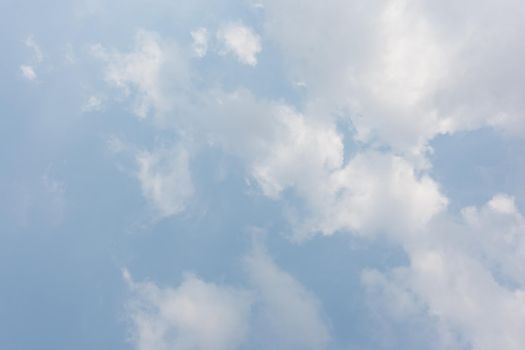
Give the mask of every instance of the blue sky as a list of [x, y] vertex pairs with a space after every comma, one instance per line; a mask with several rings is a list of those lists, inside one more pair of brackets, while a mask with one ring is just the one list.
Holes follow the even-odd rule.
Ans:
[[102, 349], [173, 350], [272, 349], [486, 349], [525, 349], [525, 185], [525, 141], [523, 43], [525, 8], [519, 1], [385, 1], [201, 0], [190, 2], [97, 0], [40, 2], [7, 0], [0, 3], [0, 164], [0, 349]]

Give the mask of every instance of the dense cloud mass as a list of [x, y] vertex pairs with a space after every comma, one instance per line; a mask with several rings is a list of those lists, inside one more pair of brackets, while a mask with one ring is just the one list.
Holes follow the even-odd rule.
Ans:
[[[0, 189], [7, 199], [0, 201], [4, 246], [30, 241], [36, 245], [16, 251], [33, 265], [47, 232], [61, 231], [49, 244], [60, 259], [34, 271], [10, 253], [0, 265], [11, 266], [14, 260], [33, 282], [25, 284], [10, 276], [12, 286], [0, 299], [32, 297], [19, 293], [72, 265], [83, 271], [75, 276], [94, 276], [123, 268], [124, 287], [107, 286], [115, 319], [125, 319], [113, 328], [123, 332], [121, 347], [141, 350], [240, 349], [431, 349], [516, 350], [525, 349], [525, 220], [522, 154], [525, 144], [525, 43], [525, 5], [516, 0], [488, 1], [269, 0], [236, 2], [204, 0], [194, 2], [81, 0], [54, 12], [56, 26], [30, 15], [23, 23], [36, 23], [24, 32], [10, 20], [5, 22], [7, 60], [0, 71], [13, 88], [3, 89], [5, 106], [5, 150], [14, 149], [21, 155], [0, 154], [6, 170]], [[75, 293], [61, 299], [56, 289], [79, 293], [47, 281], [45, 298], [51, 304], [79, 298]], [[25, 327], [17, 326], [5, 340], [0, 335], [0, 348], [32, 348], [17, 342]], [[12, 3], [0, 7], [11, 8], [22, 16], [23, 11]], [[106, 279], [123, 285], [116, 272]], [[89, 277], [84, 277], [89, 290], [96, 289]], [[96, 273], [89, 269], [95, 261], [101, 264]]]

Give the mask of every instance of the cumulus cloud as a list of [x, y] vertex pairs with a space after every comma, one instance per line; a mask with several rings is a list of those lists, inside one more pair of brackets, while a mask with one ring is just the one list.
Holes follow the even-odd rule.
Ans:
[[[511, 197], [502, 194], [495, 196], [485, 205], [480, 208], [469, 207], [462, 210], [463, 222], [458, 224], [453, 221], [442, 223], [428, 232], [420, 239], [412, 239], [404, 241], [410, 260], [410, 266], [396, 269], [385, 279], [376, 273], [365, 272], [364, 279], [366, 285], [381, 283], [386, 291], [402, 291], [407, 305], [418, 304], [431, 317], [437, 320], [464, 339], [474, 350], [509, 349], [522, 349], [525, 345], [525, 338], [521, 330], [525, 325], [525, 288], [524, 272], [525, 222], [523, 216], [517, 209]], [[398, 303], [398, 308], [405, 304]]]
[[[447, 203], [437, 183], [424, 171], [431, 166], [426, 158], [429, 140], [441, 133], [449, 133], [486, 124], [502, 126], [509, 117], [504, 113], [483, 121], [470, 122], [469, 115], [455, 112], [465, 109], [445, 95], [450, 91], [459, 92], [456, 78], [472, 57], [465, 54], [477, 41], [466, 35], [466, 29], [458, 22], [451, 27], [462, 35], [451, 35], [441, 23], [441, 12], [432, 13], [430, 4], [398, 0], [383, 4], [358, 1], [349, 3], [333, 0], [331, 5], [308, 2], [304, 11], [293, 11], [294, 3], [289, 1], [265, 1], [266, 18], [265, 35], [276, 42], [284, 54], [289, 74], [296, 80], [305, 81], [305, 105], [298, 111], [285, 103], [262, 100], [243, 89], [226, 92], [218, 90], [204, 90], [183, 101], [186, 113], [177, 113], [177, 121], [184, 119], [184, 128], [242, 158], [251, 177], [268, 197], [277, 198], [287, 189], [295, 191], [305, 202], [307, 223], [299, 217], [295, 218], [302, 230], [332, 233], [339, 230], [367, 231], [414, 231], [423, 227], [434, 215], [443, 211]], [[165, 41], [150, 33], [139, 32], [135, 51], [123, 54], [98, 47], [94, 51], [107, 62], [107, 79], [127, 90], [133, 88], [139, 92], [138, 115], [145, 115], [152, 105], [157, 110], [172, 111], [172, 100], [181, 99], [180, 94], [165, 87], [167, 79], [161, 74], [165, 61], [173, 52], [166, 49]], [[227, 50], [248, 64], [255, 64], [261, 38], [250, 29], [240, 23], [229, 23], [217, 33]], [[355, 132], [352, 136], [366, 151], [355, 153], [345, 165], [343, 139], [338, 132], [337, 122], [341, 111], [348, 111]], [[461, 5], [454, 9], [458, 16], [470, 16]], [[473, 22], [476, 28], [489, 19], [482, 16]], [[196, 38], [202, 38], [202, 28], [191, 33]], [[343, 36], [347, 31], [364, 34]], [[456, 109], [444, 110], [445, 105]]]
[[[184, 107], [184, 113], [176, 113], [176, 123], [200, 139], [242, 159], [250, 177], [267, 197], [281, 199], [281, 194], [289, 190], [296, 194], [302, 201], [301, 208], [292, 207], [289, 216], [298, 237], [303, 237], [319, 232], [330, 234], [344, 229], [364, 234], [389, 231], [402, 232], [413, 232], [423, 227], [432, 217], [446, 208], [447, 200], [440, 192], [438, 184], [425, 174], [411, 157], [394, 152], [362, 151], [353, 154], [345, 164], [345, 152], [343, 141], [335, 120], [322, 116], [323, 110], [307, 108], [302, 113], [287, 104], [259, 98], [246, 89], [239, 89], [229, 92], [214, 88], [195, 94], [176, 97]], [[145, 96], [170, 96], [171, 91], [165, 88], [165, 77], [158, 73], [163, 65], [155, 60], [154, 71], [146, 70], [148, 79], [137, 79], [137, 88], [144, 90]], [[140, 39], [137, 52], [126, 54], [110, 54], [100, 48], [103, 57], [117, 56], [109, 61], [121, 62], [144, 62], [143, 46], [152, 47], [152, 52], [163, 52], [159, 43], [164, 41], [149, 33], [145, 39]], [[159, 200], [162, 191], [154, 191], [151, 185], [147, 191], [142, 180], [144, 193], [156, 203], [169, 201]], [[125, 81], [124, 86], [131, 82], [120, 79], [121, 65], [115, 67], [115, 82]], [[182, 209], [164, 209], [164, 216]], [[159, 205], [160, 208], [175, 208], [181, 205]], [[130, 68], [140, 68], [131, 63]], [[109, 71], [113, 72], [111, 63]], [[175, 112], [168, 107], [167, 111]]]
[[147, 283], [134, 282], [128, 272], [124, 270], [124, 276], [130, 287], [132, 296], [128, 304], [128, 315], [131, 322], [131, 341], [137, 350], [188, 350], [192, 349], [207, 350], [225, 350], [236, 349], [246, 335], [248, 328], [248, 318], [251, 302], [249, 293], [243, 290], [206, 282], [193, 275], [187, 275], [177, 288], [162, 288], [153, 283]]
[[329, 174], [324, 185], [324, 192], [319, 196], [310, 196], [304, 197], [310, 205], [309, 212], [311, 217], [304, 222], [311, 227], [307, 229], [313, 232], [320, 231], [327, 234], [340, 230], [349, 230], [358, 234], [381, 233], [394, 236], [415, 234], [424, 228], [431, 219], [446, 208], [448, 200], [440, 191], [438, 184], [427, 175], [419, 174], [411, 163], [400, 157], [376, 152], [359, 153], [354, 157], [342, 168]]
[[[400, 313], [425, 314], [447, 337], [464, 339], [475, 349], [522, 349], [525, 345], [520, 330], [524, 328], [524, 219], [511, 196], [498, 194], [485, 205], [464, 208], [457, 219], [447, 212], [448, 200], [430, 174], [429, 142], [438, 136], [487, 126], [522, 136], [525, 129], [522, 65], [525, 54], [522, 43], [523, 11], [515, 0], [507, 0], [497, 3], [447, 0], [443, 2], [399, 0], [385, 2], [328, 0], [301, 2], [301, 11], [297, 11], [297, 0], [265, 0], [262, 34], [239, 22], [226, 24], [216, 33], [224, 54], [232, 55], [242, 64], [256, 66], [263, 39], [282, 54], [283, 71], [290, 82], [302, 82], [299, 100], [293, 107], [288, 101], [263, 99], [247, 90], [218, 81], [208, 82], [207, 77], [189, 74], [188, 64], [176, 45], [152, 33], [139, 31], [134, 49], [124, 52], [94, 46], [93, 53], [105, 62], [106, 80], [135, 99], [134, 111], [143, 118], [149, 113], [173, 115], [173, 120], [196, 139], [241, 159], [249, 179], [266, 197], [284, 202], [297, 239], [316, 233], [329, 234], [344, 230], [363, 235], [384, 234], [404, 248], [410, 264], [388, 273], [367, 272], [362, 275], [364, 284], [384, 290]], [[324, 348], [329, 336], [314, 298], [289, 274], [280, 270], [265, 253], [257, 250], [246, 259], [251, 291], [255, 292], [254, 310], [261, 310], [260, 317], [252, 316], [286, 347]], [[146, 198], [162, 217], [182, 213], [193, 194], [188, 152], [182, 146], [174, 150], [145, 151], [137, 154], [138, 176]], [[209, 41], [207, 29], [201, 27], [191, 32], [193, 55], [203, 57], [207, 54]], [[353, 125], [348, 136], [340, 128], [341, 115]], [[166, 74], [172, 60], [179, 74]], [[184, 114], [173, 108], [178, 103], [184, 104]], [[349, 137], [356, 147], [346, 146]]]
[[[135, 46], [132, 51], [123, 53], [115, 50], [106, 49], [100, 44], [93, 45], [90, 52], [105, 63], [105, 78], [107, 82], [121, 90], [125, 96], [133, 96], [133, 111], [137, 116], [144, 118], [152, 112], [160, 114], [169, 110], [172, 106], [173, 98], [169, 97], [168, 92], [174, 93], [171, 88], [177, 91], [183, 87], [188, 74], [185, 62], [180, 56], [178, 47], [173, 43], [164, 42], [155, 33], [139, 30], [135, 38]], [[166, 77], [174, 78], [167, 83]]]
[[208, 32], [206, 28], [201, 27], [195, 30], [190, 33], [193, 40], [192, 47], [194, 53], [197, 57], [201, 58], [205, 56], [207, 52], [208, 48]]
[[131, 323], [131, 341], [137, 350], [164, 349], [235, 349], [245, 344], [255, 344], [261, 341], [265, 344], [271, 344], [273, 349], [325, 349], [330, 339], [328, 329], [323, 319], [320, 305], [316, 298], [289, 274], [278, 267], [267, 254], [262, 245], [256, 244], [255, 248], [246, 256], [243, 264], [248, 278], [248, 286], [240, 288], [206, 282], [193, 275], [186, 275], [181, 284], [175, 288], [166, 287], [162, 288], [151, 282], [143, 283], [133, 281], [129, 273], [125, 269], [124, 276], [132, 293], [128, 302], [127, 315]]
[[176, 147], [172, 149], [166, 148], [157, 149], [153, 151], [142, 151], [136, 154], [136, 160], [138, 167], [137, 177], [140, 182], [143, 195], [155, 210], [160, 218], [171, 216], [181, 213], [187, 206], [189, 200], [192, 198], [194, 191], [192, 179], [189, 167], [189, 158], [188, 153], [183, 147]]
[[481, 208], [471, 207], [464, 208], [461, 212], [466, 228], [472, 249], [477, 253], [478, 260], [482, 261], [491, 272], [501, 281], [505, 281], [511, 285], [525, 286], [525, 219], [516, 206], [514, 198], [506, 194], [497, 194]]
[[218, 39], [223, 43], [224, 47], [225, 53], [232, 53], [238, 59], [240, 63], [252, 66], [257, 65], [257, 55], [262, 49], [260, 36], [250, 28], [240, 23], [229, 23], [219, 30], [217, 34]]
[[282, 194], [289, 190], [301, 199], [301, 208], [292, 207], [290, 218], [296, 232], [295, 238], [302, 238], [318, 232], [329, 234], [342, 230], [349, 230], [361, 234], [379, 233], [409, 234], [421, 229], [436, 215], [447, 207], [448, 200], [441, 192], [438, 184], [409, 160], [390, 152], [362, 151], [351, 153], [346, 162], [342, 135], [331, 121], [301, 113], [285, 104], [262, 100], [245, 90], [238, 90], [232, 93], [217, 92], [211, 95], [204, 110], [204, 115], [215, 115], [208, 123], [203, 122], [201, 130], [213, 144], [243, 160], [250, 177], [266, 197], [287, 200]]
[[[176, 45], [149, 32], [138, 32], [135, 49], [125, 53], [96, 46], [92, 51], [106, 63], [106, 81], [135, 98], [135, 113], [144, 117], [150, 112], [173, 115], [173, 120], [196, 139], [241, 159], [249, 179], [268, 198], [283, 201], [298, 239], [315, 233], [332, 234], [342, 230], [364, 235], [385, 234], [404, 248], [410, 265], [385, 274], [368, 272], [363, 275], [364, 284], [385, 289], [386, 295], [395, 296], [396, 307], [426, 314], [447, 336], [465, 339], [475, 349], [522, 349], [524, 265], [523, 218], [511, 196], [497, 195], [485, 205], [463, 209], [459, 219], [447, 212], [448, 200], [430, 174], [430, 141], [438, 136], [487, 126], [522, 136], [525, 129], [522, 62], [525, 54], [521, 41], [523, 11], [515, 0], [505, 0], [497, 4], [449, 1], [444, 2], [399, 0], [385, 2], [328, 0], [301, 2], [301, 11], [297, 11], [297, 0], [265, 0], [261, 36], [240, 22], [226, 24], [216, 33], [224, 54], [232, 55], [241, 63], [255, 67], [263, 38], [282, 54], [283, 71], [290, 82], [302, 82], [299, 100], [293, 107], [288, 101], [263, 99], [245, 89], [191, 74]], [[323, 348], [328, 338], [313, 297], [289, 275], [278, 269], [268, 256], [257, 251], [247, 259], [252, 290], [257, 292], [265, 325], [288, 346]], [[138, 153], [139, 177], [145, 197], [164, 217], [182, 212], [193, 192], [188, 165], [188, 153], [179, 149]], [[204, 27], [191, 31], [193, 55], [204, 58], [208, 50], [208, 32]], [[181, 74], [168, 77], [165, 73], [171, 59]], [[352, 123], [348, 136], [339, 124], [344, 116]], [[306, 342], [294, 335], [302, 332], [313, 337]], [[177, 102], [184, 105], [184, 114], [174, 108]], [[286, 325], [286, 335], [276, 325]], [[301, 319], [292, 315], [302, 310]], [[287, 309], [292, 316], [278, 313]]]
[[285, 188], [295, 188], [302, 192], [316, 190], [311, 187], [316, 186], [323, 175], [340, 167], [343, 160], [343, 146], [341, 137], [333, 125], [319, 123], [314, 120], [308, 120], [302, 115], [286, 106], [280, 106], [275, 108], [274, 112], [277, 126], [275, 131], [275, 135], [265, 146], [261, 153], [253, 157], [252, 172], [253, 176], [260, 185], [264, 193], [273, 198], [277, 197]]
[[300, 80], [306, 83], [306, 103], [315, 103], [329, 115], [336, 111], [347, 111], [355, 127], [357, 140], [386, 145], [420, 163], [428, 149], [428, 141], [440, 134], [468, 130], [487, 125], [519, 133], [523, 128], [523, 100], [518, 98], [522, 89], [516, 85], [522, 73], [519, 61], [525, 55], [519, 34], [523, 26], [522, 11], [517, 2], [510, 0], [495, 4], [484, 3], [479, 6], [471, 6], [473, 2], [442, 2], [438, 5], [430, 1], [417, 2], [406, 0], [399, 0], [382, 3], [366, 1], [348, 1], [332, 0], [320, 3], [311, 0], [301, 4], [301, 11], [295, 11], [296, 2], [267, 0], [265, 4], [267, 38], [279, 46], [287, 65], [287, 73], [292, 81]]
[[[344, 165], [344, 150], [342, 137], [333, 124], [301, 114], [286, 106], [275, 104], [263, 105], [244, 91], [224, 97], [216, 110], [219, 116], [224, 109], [224, 115], [234, 119], [237, 112], [243, 120], [231, 123], [239, 126], [245, 123], [251, 127], [235, 133], [249, 138], [238, 139], [224, 131], [226, 149], [236, 153], [246, 160], [252, 176], [265, 195], [276, 199], [286, 189], [292, 190], [301, 198], [306, 210], [294, 218], [299, 235], [318, 232], [330, 234], [340, 230], [351, 230], [359, 233], [388, 232], [392, 231], [400, 233], [413, 232], [423, 228], [432, 217], [445, 209], [448, 201], [440, 192], [439, 185], [428, 176], [419, 172], [412, 163], [398, 156], [374, 151], [357, 153]], [[260, 118], [265, 125], [259, 127]], [[259, 115], [256, 111], [262, 111], [264, 115]]]

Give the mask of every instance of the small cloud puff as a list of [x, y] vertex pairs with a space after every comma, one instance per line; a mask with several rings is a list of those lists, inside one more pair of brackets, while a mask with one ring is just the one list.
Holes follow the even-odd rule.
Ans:
[[257, 65], [257, 55], [262, 49], [260, 36], [250, 28], [238, 23], [230, 23], [218, 31], [217, 36], [224, 46], [224, 53], [233, 53], [239, 61], [240, 63], [253, 66]]
[[37, 77], [35, 71], [33, 67], [29, 65], [21, 65], [20, 68], [20, 70], [25, 79], [31, 80], [31, 81], [36, 79]]
[[201, 27], [195, 30], [190, 33], [193, 40], [192, 46], [193, 52], [195, 56], [201, 58], [205, 56], [207, 52], [208, 48], [208, 32], [206, 28]]
[[39, 65], [43, 60], [43, 54], [39, 46], [34, 39], [30, 34], [24, 42], [25, 46], [33, 51], [33, 64], [26, 64], [20, 65], [20, 70], [24, 78], [28, 80], [32, 81], [36, 80], [37, 76], [35, 69], [37, 65]]
[[103, 108], [103, 101], [101, 97], [95, 96], [90, 96], [83, 106], [82, 107], [82, 112], [97, 112], [102, 110]]

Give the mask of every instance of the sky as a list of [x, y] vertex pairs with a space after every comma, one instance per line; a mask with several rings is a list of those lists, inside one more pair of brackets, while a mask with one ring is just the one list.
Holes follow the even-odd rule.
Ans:
[[100, 0], [0, 1], [0, 349], [225, 350], [261, 349], [292, 350], [525, 350], [525, 68], [525, 4], [516, 0], [324, 0], [202, 0], [188, 1]]

